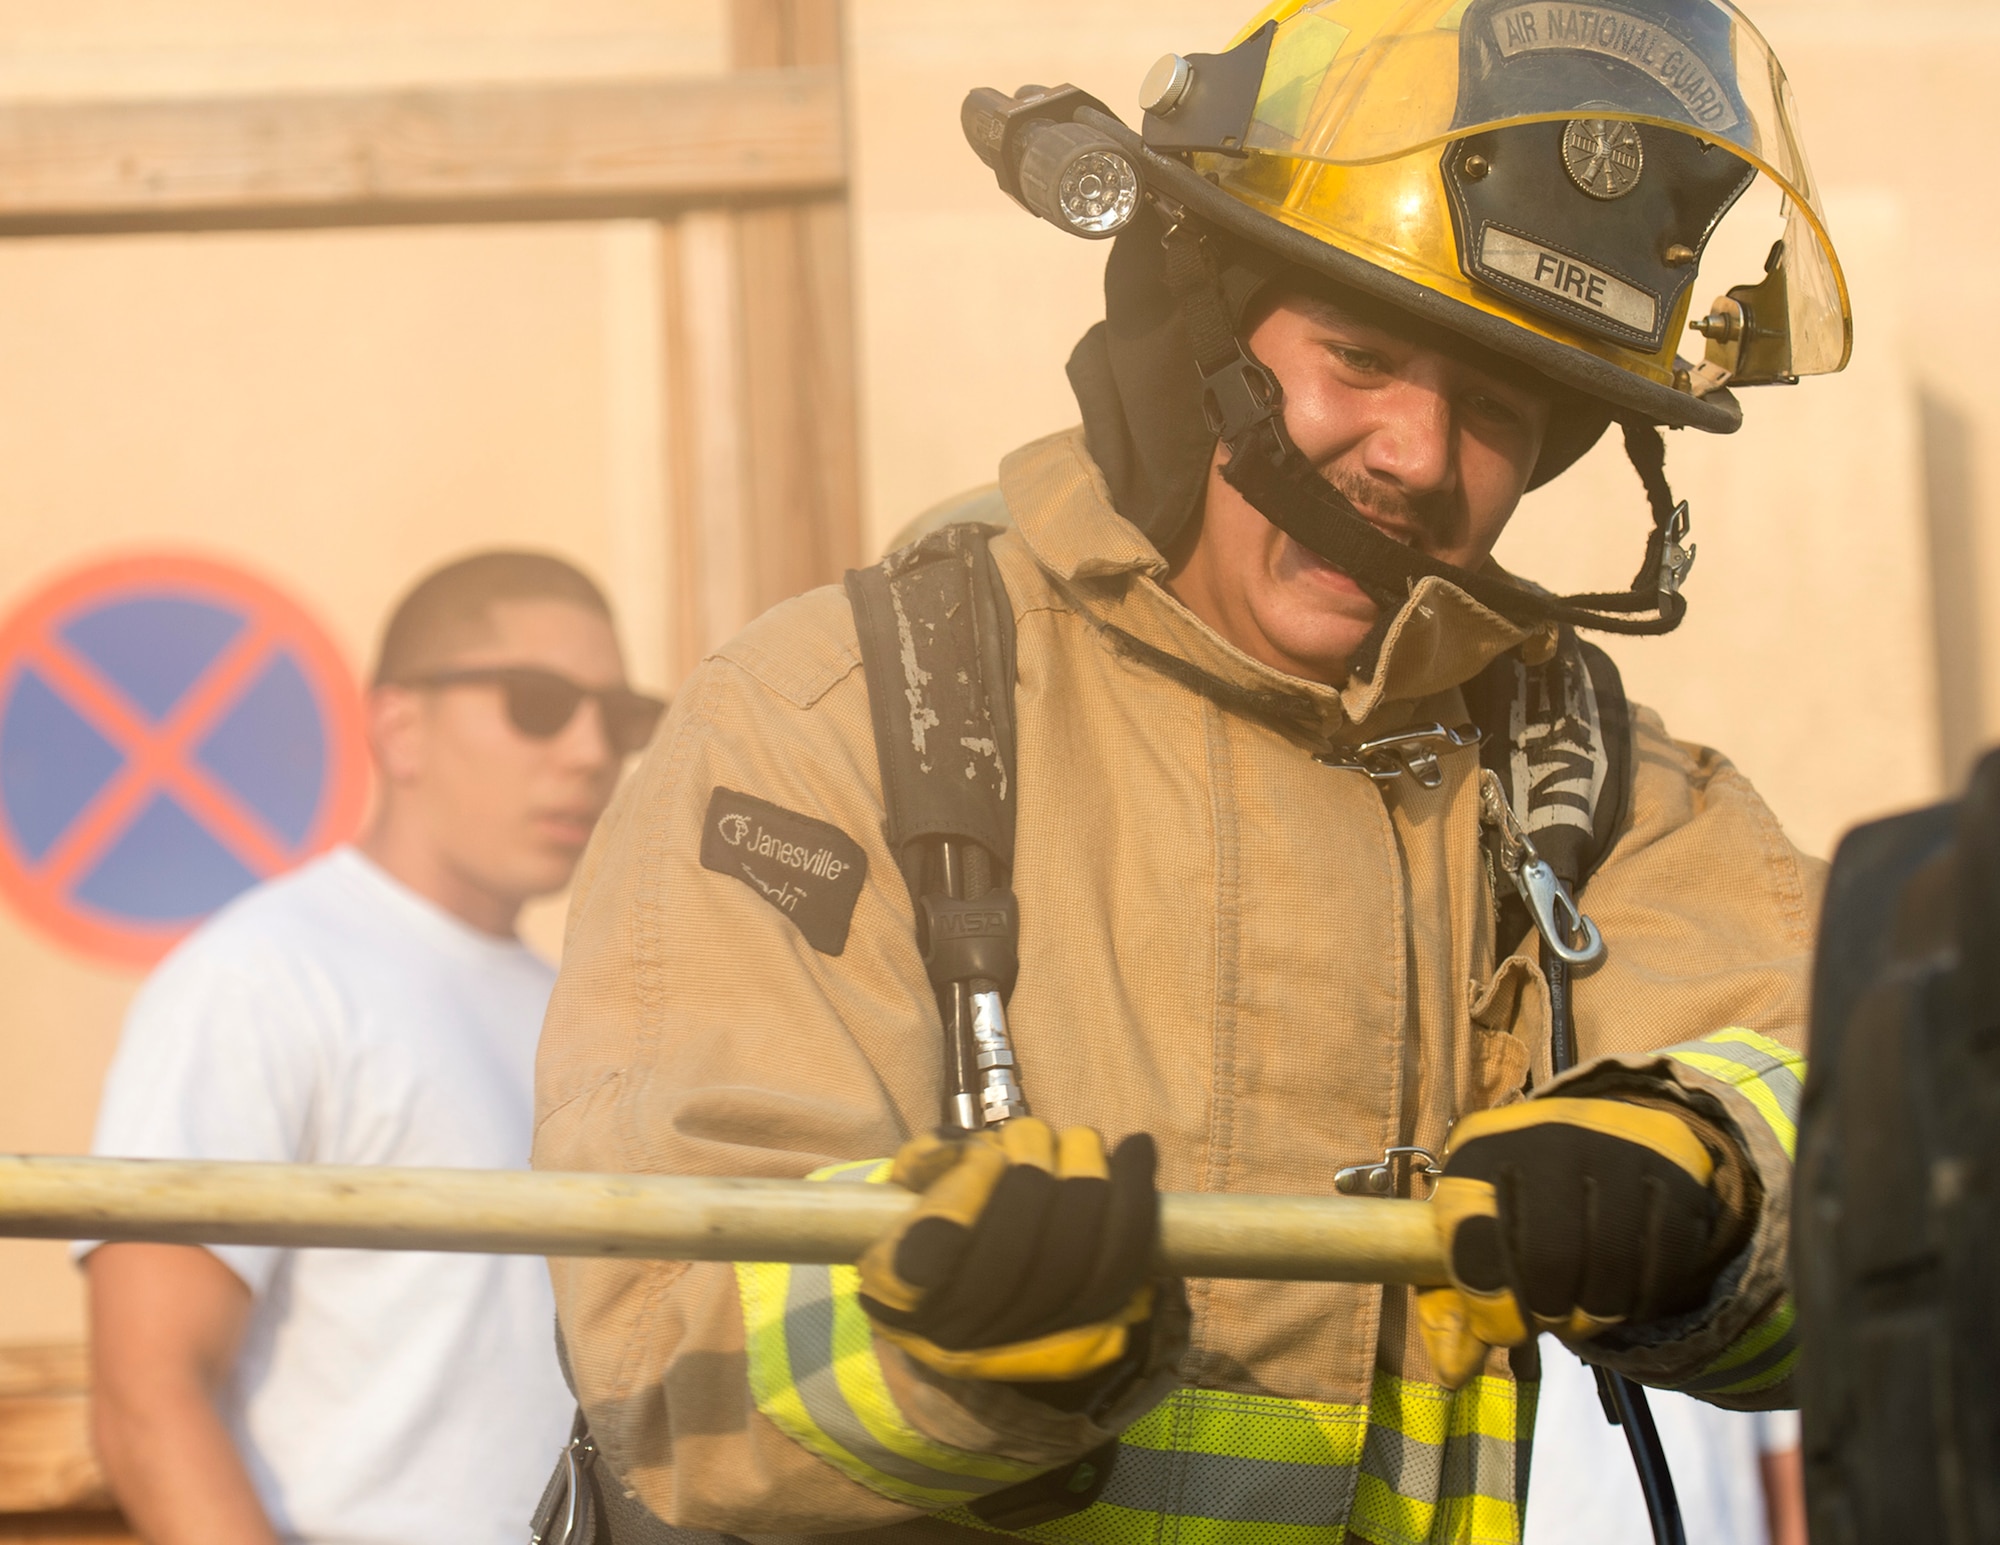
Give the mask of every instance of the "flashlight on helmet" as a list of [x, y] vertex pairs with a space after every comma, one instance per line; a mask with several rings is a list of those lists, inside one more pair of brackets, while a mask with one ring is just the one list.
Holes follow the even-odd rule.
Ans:
[[1001, 189], [1031, 212], [1071, 234], [1093, 240], [1112, 237], [1129, 222], [1138, 209], [1144, 186], [1138, 167], [1119, 144], [1101, 132], [1072, 120], [1077, 108], [1087, 106], [1106, 111], [1096, 99], [1069, 85], [1050, 89], [1029, 86], [1010, 97], [990, 88], [978, 88], [967, 96], [961, 120], [970, 146], [995, 173]]

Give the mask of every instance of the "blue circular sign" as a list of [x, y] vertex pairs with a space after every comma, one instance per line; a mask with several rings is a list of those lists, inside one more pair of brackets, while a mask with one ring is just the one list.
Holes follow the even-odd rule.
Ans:
[[260, 578], [210, 560], [162, 554], [126, 557], [70, 575], [31, 597], [0, 630], [0, 890], [36, 925], [79, 950], [123, 963], [147, 964], [233, 896], [352, 834], [367, 786], [358, 692], [336, 646], [300, 606]]

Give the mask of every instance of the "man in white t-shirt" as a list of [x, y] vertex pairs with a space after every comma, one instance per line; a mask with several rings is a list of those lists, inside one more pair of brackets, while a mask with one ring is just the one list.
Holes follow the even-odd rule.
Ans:
[[[412, 589], [386, 627], [368, 706], [379, 802], [361, 839], [234, 901], [164, 961], [133, 1004], [104, 1094], [94, 1151], [113, 1156], [525, 1169], [530, 1155], [533, 1053], [555, 972], [515, 936], [523, 903], [564, 887], [629, 755], [649, 738], [662, 705], [628, 690], [609, 609], [598, 587], [566, 562], [534, 553], [485, 553], [445, 567]], [[95, 1438], [121, 1506], [150, 1545], [493, 1545], [521, 1538], [573, 1408], [556, 1363], [547, 1268], [536, 1258], [111, 1243], [89, 1250]]]

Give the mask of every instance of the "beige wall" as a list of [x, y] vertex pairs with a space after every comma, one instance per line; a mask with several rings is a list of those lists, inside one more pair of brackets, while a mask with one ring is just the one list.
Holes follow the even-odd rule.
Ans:
[[[288, 589], [324, 621], [360, 672], [386, 605], [422, 569], [472, 547], [520, 543], [564, 552], [611, 588], [636, 679], [664, 688], [668, 651], [656, 235], [643, 224], [39, 241], [0, 244], [0, 615], [53, 574], [98, 554], [141, 546], [191, 546], [251, 567]], [[0, 98], [174, 95], [435, 82], [714, 72], [724, 59], [721, 5], [619, 0], [492, 4], [487, 0], [347, 0], [301, 8], [241, 0], [0, 0]], [[137, 977], [75, 956], [0, 913], [0, 1151], [80, 1151], [87, 1146], [100, 1078]], [[60, 1245], [0, 1241], [0, 1342], [78, 1336], [82, 1299]], [[530, 919], [536, 942], [552, 950], [559, 936], [559, 903]]]
[[[0, 243], [0, 611], [63, 565], [130, 543], [195, 544], [261, 569], [313, 606], [358, 663], [392, 593], [425, 564], [472, 545], [527, 541], [569, 552], [612, 583], [639, 678], [665, 685], [671, 640], [656, 236], [642, 225]], [[2000, 639], [1983, 625], [1984, 597], [2000, 591], [2000, 394], [1986, 380], [2000, 325], [1973, 115], [2000, 60], [2000, 5], [1933, 3], [1864, 10], [1856, 0], [1766, 0], [1756, 9], [1791, 66], [1856, 289], [1859, 347], [1848, 378], [1749, 396], [1750, 427], [1732, 443], [1675, 436], [1669, 470], [1694, 505], [1701, 549], [1689, 627], [1675, 640], [1618, 648], [1635, 692], [1740, 759], [1807, 845], [1823, 850], [1848, 819], [1927, 796], [2000, 721]], [[1005, 203], [960, 140], [957, 107], [967, 87], [1075, 80], [1129, 114], [1139, 75], [1158, 53], [1220, 47], [1249, 0], [849, 0], [867, 528], [877, 542], [923, 506], [989, 478], [1006, 449], [1075, 419], [1062, 361], [1098, 311], [1102, 248], [1064, 238]], [[0, 97], [275, 90], [294, 87], [713, 71], [724, 61], [720, 0], [332, 0], [0, 0]], [[132, 978], [68, 956], [0, 916], [0, 1150], [80, 1150]], [[1643, 504], [1614, 449], [1530, 503], [1507, 555], [1556, 583], [1623, 582], [1637, 558]], [[0, 1341], [77, 1334], [80, 1302], [58, 1246], [0, 1245]]]

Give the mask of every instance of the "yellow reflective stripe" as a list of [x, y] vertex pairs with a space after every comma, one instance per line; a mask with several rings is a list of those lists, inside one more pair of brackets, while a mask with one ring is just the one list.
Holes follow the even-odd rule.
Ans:
[[[859, 1276], [854, 1267], [794, 1266], [775, 1263], [737, 1263], [735, 1271], [744, 1318], [750, 1386], [759, 1410], [794, 1441], [851, 1479], [895, 1501], [926, 1512], [939, 1512], [1040, 1474], [1038, 1467], [933, 1442], [907, 1424], [890, 1394], [869, 1323], [858, 1302]], [[869, 1160], [826, 1167], [808, 1178], [839, 1183], [880, 1183], [890, 1176], [890, 1161]]]
[[[1440, 1386], [1415, 1383], [1378, 1372], [1372, 1388], [1369, 1415], [1370, 1426], [1380, 1426], [1425, 1446], [1441, 1446], [1450, 1433], [1454, 1394]], [[1487, 1380], [1479, 1377], [1465, 1387], [1468, 1394]]]
[[792, 1267], [776, 1263], [737, 1263], [735, 1269], [744, 1314], [751, 1389], [759, 1410], [793, 1440], [852, 1479], [896, 1501], [930, 1511], [968, 1501], [970, 1492], [949, 1493], [910, 1485], [879, 1472], [835, 1441], [813, 1418], [792, 1378], [785, 1328], [785, 1310]]
[[[1182, 1388], [1127, 1430], [1101, 1499], [1085, 1511], [1010, 1534], [1053, 1545], [1337, 1545], [1345, 1539], [1380, 1545], [1519, 1545], [1521, 1523], [1520, 1489], [1534, 1394], [1504, 1378], [1481, 1377], [1458, 1393], [1378, 1372], [1367, 1407]], [[1003, 1534], [964, 1509], [943, 1516], [962, 1527]]]
[[1357, 1486], [1350, 1531], [1379, 1545], [1438, 1545], [1441, 1541], [1493, 1542], [1509, 1545], [1520, 1539], [1524, 1437], [1523, 1403], [1512, 1380], [1482, 1375], [1457, 1392], [1377, 1374], [1371, 1404], [1371, 1432]]
[[[854, 1266], [839, 1265], [827, 1268], [832, 1301], [834, 1370], [842, 1397], [875, 1440], [891, 1452], [937, 1470], [996, 1481], [1003, 1486], [1017, 1484], [1041, 1473], [1041, 1467], [961, 1450], [932, 1442], [902, 1420], [881, 1368], [871, 1325], [859, 1302], [859, 1273]], [[892, 1159], [872, 1159], [832, 1165], [810, 1173], [808, 1180], [887, 1184], [894, 1168]]]
[[1806, 1071], [1804, 1056], [1757, 1032], [1730, 1026], [1698, 1041], [1667, 1048], [1663, 1055], [1738, 1089], [1754, 1106], [1777, 1137], [1788, 1159], [1795, 1156], [1798, 1106]]
[[[1697, 1041], [1666, 1049], [1663, 1055], [1736, 1088], [1749, 1100], [1773, 1132], [1789, 1160], [1796, 1156], [1797, 1124], [1807, 1070], [1805, 1056], [1769, 1037], [1741, 1027], [1728, 1027]], [[1798, 1348], [1792, 1301], [1786, 1295], [1705, 1369], [1673, 1387], [1693, 1395], [1744, 1395], [1772, 1388], [1791, 1375], [1797, 1364]]]
[[1518, 1545], [1522, 1537], [1522, 1510], [1512, 1502], [1479, 1495], [1442, 1499], [1435, 1505], [1420, 1504], [1392, 1491], [1373, 1477], [1364, 1475], [1357, 1489], [1355, 1512], [1347, 1535], [1379, 1545], [1495, 1545]]
[[1121, 1445], [1164, 1452], [1192, 1452], [1223, 1457], [1351, 1467], [1359, 1464], [1370, 1417], [1368, 1407], [1285, 1400], [1281, 1398], [1184, 1388], [1135, 1422], [1121, 1437]]
[[1019, 1531], [1000, 1531], [963, 1509], [941, 1515], [945, 1522], [1006, 1537], [1035, 1541], [1045, 1545], [1341, 1545], [1351, 1538], [1344, 1524], [1298, 1525], [1222, 1520], [1119, 1507], [1101, 1501], [1085, 1511]]
[[1740, 1044], [1760, 1053], [1776, 1062], [1790, 1066], [1802, 1077], [1805, 1070], [1805, 1058], [1802, 1053], [1760, 1033], [1740, 1027], [1726, 1027], [1703, 1039], [1714, 1044]]
[[1753, 1076], [1746, 1077], [1741, 1066], [1712, 1055], [1685, 1050], [1674, 1053], [1674, 1060], [1735, 1086], [1755, 1107], [1778, 1138], [1788, 1158], [1795, 1156], [1796, 1125], [1787, 1118], [1770, 1090]]
[[1786, 1294], [1764, 1316], [1700, 1373], [1674, 1387], [1693, 1395], [1744, 1395], [1775, 1387], [1795, 1370], [1799, 1351], [1794, 1303]]
[[827, 1268], [833, 1281], [834, 1371], [841, 1395], [875, 1441], [891, 1452], [935, 1470], [994, 1481], [998, 1486], [974, 1488], [981, 1493], [1030, 1480], [1049, 1468], [958, 1449], [932, 1441], [905, 1422], [889, 1390], [877, 1353], [872, 1328], [859, 1302], [859, 1271], [850, 1265]]
[[811, 1172], [806, 1178], [810, 1181], [821, 1182], [832, 1181], [874, 1183], [887, 1183], [893, 1168], [893, 1161], [884, 1158], [836, 1163]]

